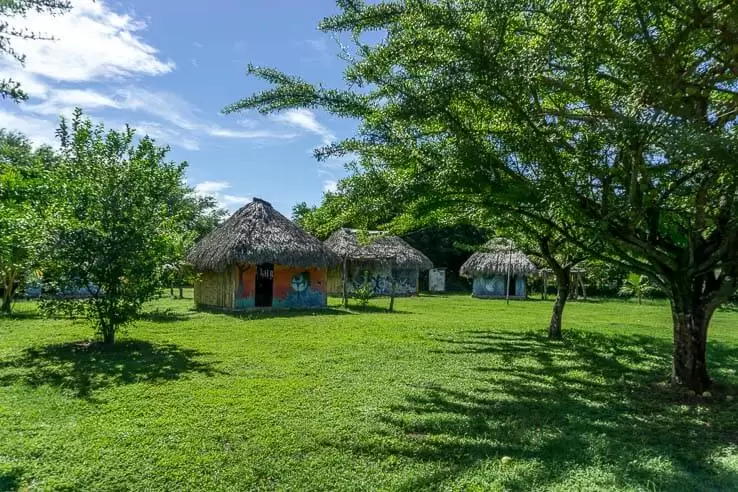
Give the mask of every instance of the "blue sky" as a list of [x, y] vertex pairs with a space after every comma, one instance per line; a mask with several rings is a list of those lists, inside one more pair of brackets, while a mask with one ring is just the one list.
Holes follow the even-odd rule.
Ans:
[[333, 118], [319, 111], [292, 111], [269, 117], [252, 112], [225, 116], [219, 112], [226, 105], [265, 87], [260, 81], [244, 76], [247, 62], [274, 67], [329, 86], [340, 86], [343, 63], [336, 55], [340, 51], [335, 40], [315, 28], [322, 18], [337, 11], [334, 0], [220, 0], [212, 2], [148, 0], [73, 0], [74, 9], [63, 17], [52, 18], [33, 14], [14, 23], [54, 36], [55, 41], [19, 41], [14, 47], [28, 56], [24, 67], [9, 58], [0, 59], [0, 72], [21, 82], [31, 98], [20, 105], [0, 100], [0, 126], [23, 132], [38, 143], [52, 143], [58, 115], [70, 115], [75, 105], [83, 108], [88, 115], [110, 127], [122, 127], [126, 122], [172, 147], [171, 159], [188, 161], [187, 181], [200, 192], [215, 195], [222, 205], [233, 211], [256, 195], [269, 201], [287, 215], [294, 204], [303, 200], [314, 204], [344, 174], [343, 162], [318, 163], [312, 156], [313, 148], [350, 134], [356, 123]]

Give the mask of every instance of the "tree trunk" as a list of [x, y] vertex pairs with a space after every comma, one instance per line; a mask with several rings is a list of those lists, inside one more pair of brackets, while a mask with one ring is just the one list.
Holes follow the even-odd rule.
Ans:
[[560, 272], [556, 272], [557, 290], [557, 296], [553, 306], [553, 310], [548, 332], [549, 339], [561, 339], [562, 335], [562, 322], [564, 309], [570, 290], [570, 278], [569, 269], [567, 268]]
[[3, 292], [2, 303], [0, 306], [0, 312], [10, 315], [12, 311], [12, 307], [14, 290], [15, 276], [12, 272], [8, 273], [3, 276]]
[[174, 288], [173, 284], [170, 284], [170, 297], [173, 298], [174, 298]]
[[183, 299], [184, 298], [183, 293], [183, 287], [181, 284], [179, 287], [179, 299]]
[[2, 303], [0, 307], [0, 312], [7, 314], [11, 314], [12, 310], [12, 295], [6, 287], [3, 294]]
[[715, 308], [699, 301], [699, 295], [690, 295], [690, 293], [677, 292], [672, 295], [671, 303], [672, 308], [674, 345], [673, 350], [672, 379], [674, 384], [685, 386], [699, 394], [710, 388], [711, 384], [707, 369], [706, 349], [707, 333], [709, 323]]
[[107, 327], [102, 330], [103, 340], [104, 345], [113, 345], [115, 341], [115, 328], [113, 327]]

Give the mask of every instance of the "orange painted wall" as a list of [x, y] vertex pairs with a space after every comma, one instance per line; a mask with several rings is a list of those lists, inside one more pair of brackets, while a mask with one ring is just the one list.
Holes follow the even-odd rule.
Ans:
[[[297, 268], [275, 265], [274, 270], [273, 293], [273, 307], [282, 308], [312, 308], [325, 306], [327, 302], [327, 269], [307, 268]], [[246, 309], [255, 307], [256, 265], [241, 265], [234, 303], [235, 309]], [[303, 282], [305, 278], [310, 278], [308, 283]]]

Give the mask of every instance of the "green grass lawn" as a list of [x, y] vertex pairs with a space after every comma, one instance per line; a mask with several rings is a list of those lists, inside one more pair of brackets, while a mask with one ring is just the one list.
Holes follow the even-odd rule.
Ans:
[[16, 318], [0, 318], [0, 490], [422, 490], [738, 490], [738, 403], [732, 400], [738, 351], [737, 312], [717, 312], [710, 332], [711, 375], [723, 384], [709, 400], [672, 392], [667, 385], [670, 356], [670, 313], [665, 303], [588, 302], [568, 304], [565, 316], [566, 340], [554, 344], [544, 339], [551, 303], [488, 301], [452, 296], [398, 300], [398, 314], [380, 312], [387, 300], [374, 302], [375, 309], [360, 313], [332, 309], [323, 313], [238, 316], [194, 312], [189, 301], [161, 300], [108, 351], [86, 343], [92, 330], [80, 322], [36, 318], [32, 303], [19, 304]]

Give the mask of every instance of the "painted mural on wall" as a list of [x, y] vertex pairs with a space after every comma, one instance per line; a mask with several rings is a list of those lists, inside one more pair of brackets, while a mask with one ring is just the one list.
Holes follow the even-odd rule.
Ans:
[[279, 266], [275, 268], [274, 291], [273, 307], [280, 308], [316, 308], [325, 307], [327, 300], [327, 270], [311, 268], [289, 268]]
[[[272, 308], [314, 308], [325, 307], [327, 300], [326, 288], [327, 280], [327, 273], [326, 269], [302, 268], [290, 268], [277, 265], [274, 270]], [[234, 305], [235, 309], [249, 309], [255, 306], [256, 290], [256, 268], [252, 266], [240, 268], [239, 280], [235, 296]]]
[[235, 295], [234, 304], [234, 309], [247, 309], [255, 307], [255, 293], [256, 271], [256, 267], [252, 265], [239, 267], [239, 281]]
[[[367, 282], [373, 287], [374, 295], [381, 296], [385, 296], [390, 295], [392, 286], [392, 270], [388, 267], [368, 271], [359, 267], [356, 267], [351, 270], [349, 275], [348, 290], [350, 293], [359, 288]], [[411, 269], [394, 269], [395, 283], [395, 296], [404, 296], [415, 295], [417, 292], [417, 270]]]
[[[505, 287], [507, 278], [503, 275], [495, 276], [475, 276], [473, 280], [473, 295], [477, 297], [506, 297], [506, 291]], [[525, 277], [514, 277], [515, 287], [515, 292], [513, 297], [526, 297], [526, 288]]]

